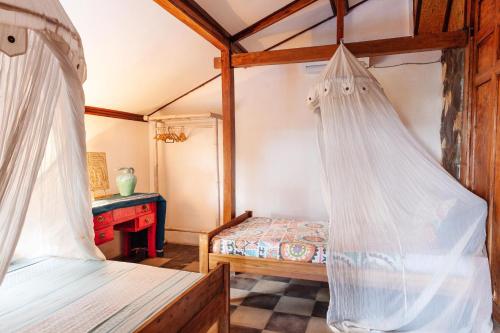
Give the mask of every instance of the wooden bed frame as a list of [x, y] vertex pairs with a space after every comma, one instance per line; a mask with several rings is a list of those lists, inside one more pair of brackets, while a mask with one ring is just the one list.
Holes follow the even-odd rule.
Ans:
[[235, 218], [229, 222], [207, 233], [199, 235], [199, 249], [200, 273], [207, 273], [210, 269], [214, 269], [219, 263], [229, 263], [231, 271], [236, 272], [248, 273], [301, 279], [319, 281], [328, 281], [326, 269], [326, 265], [322, 264], [298, 262], [273, 259], [268, 259], [236, 255], [216, 254], [210, 252], [210, 245], [212, 238], [224, 230], [236, 226], [252, 216], [252, 211], [246, 211], [245, 213]]
[[140, 333], [153, 332], [159, 332], [168, 333], [179, 332], [188, 333], [209, 332], [229, 333], [229, 265], [222, 263], [175, 299], [151, 318], [145, 322], [135, 331]]

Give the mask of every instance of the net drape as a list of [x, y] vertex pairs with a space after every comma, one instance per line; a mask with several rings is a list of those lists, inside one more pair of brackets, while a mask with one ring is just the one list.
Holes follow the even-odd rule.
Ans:
[[[27, 29], [28, 42], [25, 54], [10, 57], [0, 51], [0, 283], [15, 252], [20, 257], [50, 255], [89, 259], [100, 259], [104, 258], [93, 242], [92, 218], [85, 159], [84, 100], [81, 82], [84, 78], [85, 66], [80, 41], [72, 39], [78, 34], [74, 31], [69, 35], [60, 28], [54, 28], [54, 22], [69, 22], [58, 1], [19, 1], [14, 4], [23, 6], [18, 13], [9, 6], [10, 1], [0, 1], [0, 29], [6, 29], [14, 22], [19, 22], [18, 28]], [[42, 6], [47, 10], [36, 14]], [[44, 14], [48, 24], [43, 24]]]
[[492, 332], [491, 316], [492, 302], [488, 262], [484, 252], [487, 206], [485, 201], [465, 189], [453, 178], [420, 146], [403, 125], [379, 84], [342, 44], [327, 66], [320, 80], [309, 93], [308, 101], [318, 116], [318, 141], [322, 164], [323, 184], [330, 224], [327, 266], [331, 297], [327, 318], [328, 323], [335, 332], [351, 332], [394, 331], [435, 333], [478, 332]]

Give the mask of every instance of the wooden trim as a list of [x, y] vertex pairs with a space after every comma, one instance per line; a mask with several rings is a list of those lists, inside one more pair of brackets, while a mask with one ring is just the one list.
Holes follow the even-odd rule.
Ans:
[[170, 101], [159, 107], [154, 111], [147, 116], [151, 116], [157, 112], [160, 111], [170, 105], [184, 97], [194, 91], [202, 87], [216, 79], [222, 75], [218, 74], [213, 77], [195, 87]]
[[136, 332], [202, 332], [208, 330], [213, 324], [218, 323], [220, 332], [229, 333], [229, 314], [228, 310], [229, 304], [229, 266], [225, 264], [217, 267], [176, 298], [139, 327]]
[[246, 211], [246, 212], [233, 219], [227, 223], [207, 233], [199, 235], [199, 253], [200, 273], [207, 273], [209, 269], [209, 256], [208, 258], [210, 243], [213, 237], [218, 234], [222, 231], [228, 228], [232, 227], [241, 223], [252, 216], [252, 211]]
[[253, 274], [277, 276], [297, 279], [301, 279], [326, 282], [328, 280], [326, 268], [326, 264], [309, 263], [272, 259], [268, 259], [236, 255], [226, 255], [209, 253], [209, 268], [211, 269], [221, 263], [229, 263], [231, 272], [237, 272]]
[[235, 52], [246, 52], [246, 49], [238, 43], [231, 44], [230, 35], [225, 29], [200, 6], [193, 0], [153, 0], [159, 5], [200, 35], [220, 50], [228, 50], [232, 48]]
[[137, 114], [108, 109], [90, 106], [85, 106], [85, 114], [90, 115], [106, 117], [115, 118], [134, 121], [145, 122], [144, 117], [143, 115]]
[[246, 211], [246, 212], [234, 218], [230, 221], [207, 233], [208, 237], [209, 237], [209, 241], [216, 235], [220, 233], [220, 232], [224, 230], [235, 226], [243, 222], [247, 219], [251, 217], [252, 217], [253, 213], [252, 211]]
[[238, 41], [246, 38], [272, 25], [297, 12], [313, 3], [318, 0], [295, 0], [265, 17], [246, 28], [237, 33], [232, 37], [232, 41]]
[[235, 216], [235, 110], [234, 87], [234, 70], [231, 64], [231, 51], [221, 51], [221, 74], [222, 88], [223, 144], [223, 220], [223, 224], [229, 221]]
[[[350, 43], [346, 44], [349, 50], [358, 57], [367, 57], [406, 53], [445, 49], [450, 48], [465, 47], [467, 44], [467, 34], [463, 31], [455, 31], [457, 32], [435, 33], [430, 33], [412, 37], [411, 36], [369, 41]], [[299, 48], [259, 52], [251, 52], [243, 54], [236, 54], [232, 56], [231, 61], [232, 66], [236, 68], [244, 67], [309, 62], [329, 60], [335, 52], [338, 46], [337, 44], [330, 45]], [[215, 68], [220, 68], [220, 58], [214, 58], [214, 64]]]

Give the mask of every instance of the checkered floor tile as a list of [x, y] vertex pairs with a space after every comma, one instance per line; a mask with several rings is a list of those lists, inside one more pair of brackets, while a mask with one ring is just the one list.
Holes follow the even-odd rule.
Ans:
[[327, 284], [318, 282], [244, 274], [237, 274], [231, 277], [231, 333], [273, 332], [306, 333], [316, 333], [331, 332], [328, 328], [325, 321], [328, 305], [329, 293]]
[[[231, 333], [271, 333], [276, 332], [299, 333], [331, 333], [326, 324], [326, 315], [329, 299], [328, 283], [303, 280], [245, 274], [232, 274], [231, 281]], [[151, 259], [146, 259], [145, 254], [139, 252], [134, 257], [121, 259], [128, 261], [168, 268], [192, 271], [197, 271], [198, 263], [198, 247], [185, 245], [167, 244], [165, 248], [165, 258]]]

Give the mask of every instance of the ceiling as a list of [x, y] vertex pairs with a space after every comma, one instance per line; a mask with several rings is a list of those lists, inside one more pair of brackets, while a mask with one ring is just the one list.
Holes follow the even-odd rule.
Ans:
[[[173, 100], [219, 73], [213, 66], [213, 58], [220, 55], [219, 51], [200, 36], [160, 7], [153, 0], [60, 0], [62, 4], [81, 36], [85, 52], [88, 70], [87, 80], [84, 85], [87, 105], [140, 114], [149, 114], [161, 106]], [[196, 0], [200, 5], [232, 35], [292, 1], [288, 0]], [[241, 41], [242, 45], [250, 51], [260, 51], [332, 15], [330, 0], [320, 0], [315, 3], [252, 36]], [[351, 6], [362, 0], [349, 0]]]

